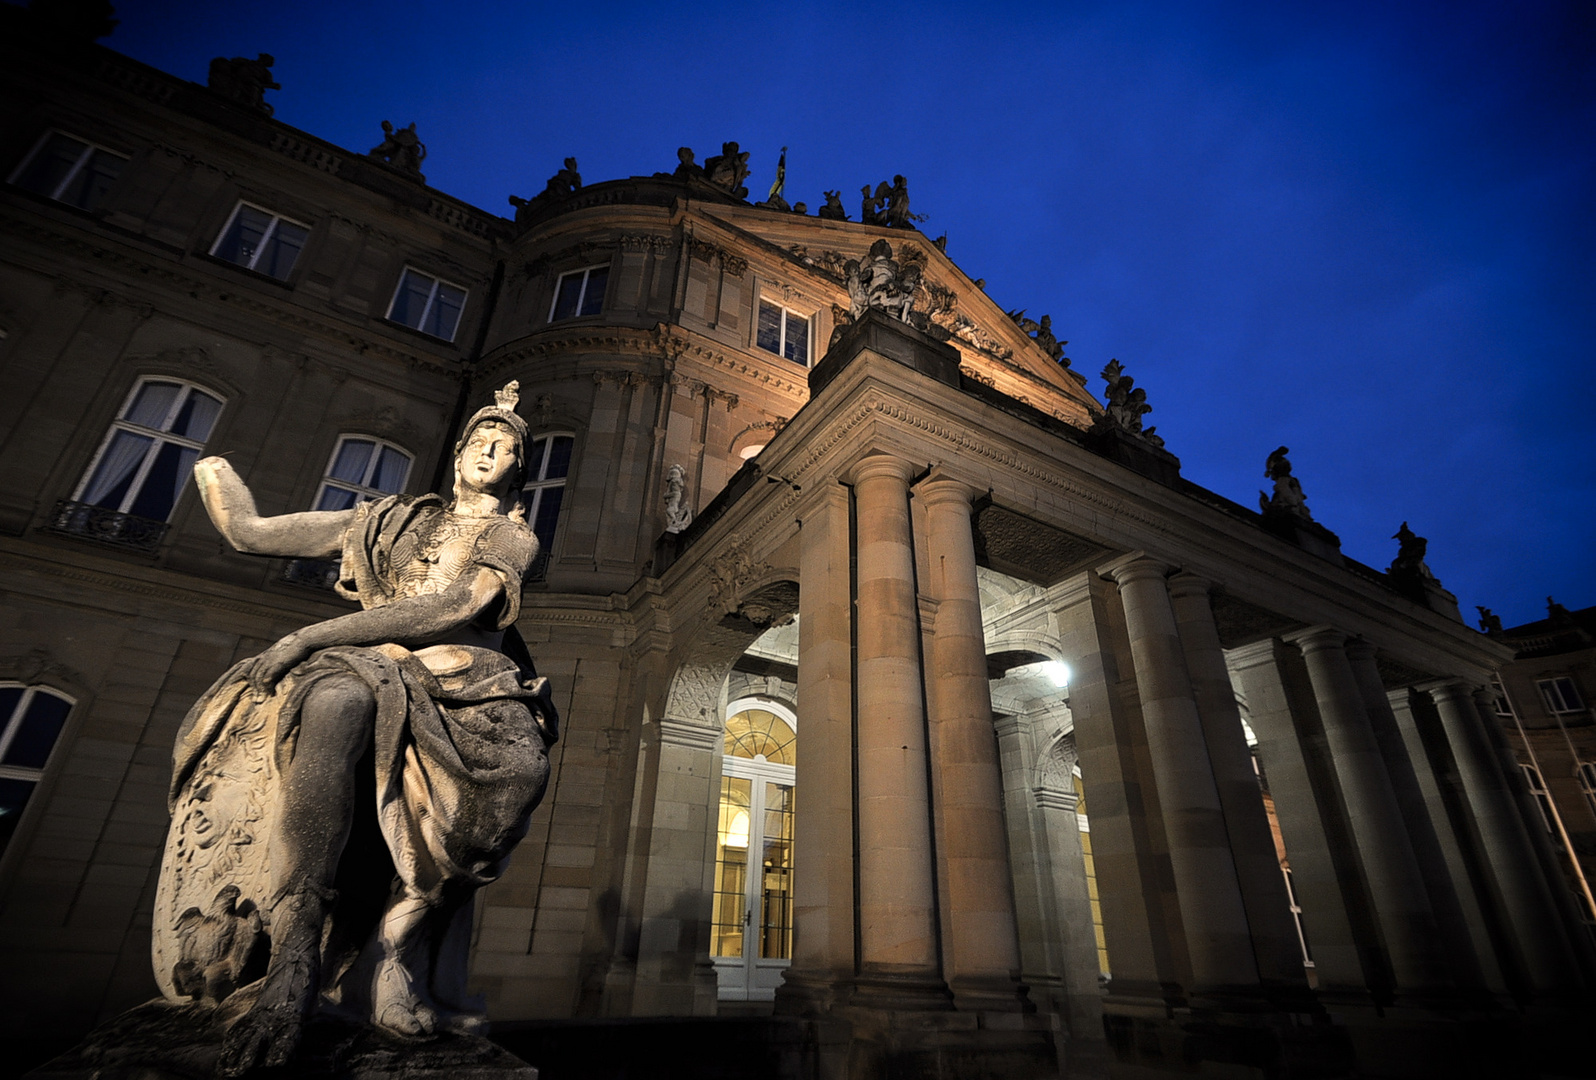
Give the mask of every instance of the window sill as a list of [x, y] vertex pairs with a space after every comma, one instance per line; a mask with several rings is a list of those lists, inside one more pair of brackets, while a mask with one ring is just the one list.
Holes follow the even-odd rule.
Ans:
[[286, 291], [293, 291], [294, 281], [292, 271], [289, 279], [280, 279], [265, 273], [214, 255], [207, 252], [199, 255], [208, 264], [241, 274], [249, 280], [278, 287]]

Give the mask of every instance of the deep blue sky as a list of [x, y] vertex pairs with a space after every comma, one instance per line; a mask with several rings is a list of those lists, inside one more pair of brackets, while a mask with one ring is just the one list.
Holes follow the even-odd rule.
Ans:
[[108, 46], [201, 83], [211, 56], [275, 54], [277, 118], [360, 152], [380, 142], [380, 120], [418, 124], [431, 185], [501, 214], [509, 194], [532, 195], [570, 154], [588, 182], [672, 168], [684, 143], [704, 157], [732, 138], [752, 152], [754, 198], [764, 197], [780, 146], [789, 146], [787, 198], [819, 206], [822, 189], [839, 189], [856, 218], [859, 186], [905, 173], [928, 235], [949, 234], [948, 253], [1004, 306], [1048, 314], [1095, 392], [1102, 364], [1116, 356], [1147, 390], [1154, 421], [1192, 480], [1253, 506], [1267, 453], [1285, 443], [1316, 518], [1340, 535], [1348, 555], [1384, 569], [1402, 520], [1430, 540], [1429, 563], [1473, 621], [1475, 603], [1490, 606], [1510, 625], [1542, 617], [1548, 592], [1573, 609], [1596, 603], [1596, 77], [1596, 4], [1582, 3], [1281, 3], [819, 4], [490, 4], [125, 0]]

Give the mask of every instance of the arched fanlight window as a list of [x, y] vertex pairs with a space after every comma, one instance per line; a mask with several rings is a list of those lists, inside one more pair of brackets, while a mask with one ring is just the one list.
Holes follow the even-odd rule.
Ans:
[[412, 465], [411, 455], [394, 444], [367, 436], [343, 435], [334, 449], [313, 509], [332, 511], [348, 509], [361, 502], [370, 501], [403, 491]]

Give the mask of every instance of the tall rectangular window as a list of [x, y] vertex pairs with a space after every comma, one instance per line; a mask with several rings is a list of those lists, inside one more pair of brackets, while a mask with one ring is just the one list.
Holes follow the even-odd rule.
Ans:
[[1548, 832], [1553, 832], [1556, 814], [1551, 802], [1550, 793], [1539, 770], [1533, 764], [1521, 763], [1520, 767], [1530, 793], [1534, 797], [1543, 825]]
[[559, 277], [549, 321], [557, 321], [573, 317], [599, 315], [602, 309], [607, 283], [609, 268], [607, 264], [564, 273]]
[[574, 446], [574, 435], [561, 433], [540, 436], [532, 441], [527, 451], [527, 467], [523, 498], [527, 511], [527, 520], [539, 541], [539, 557], [527, 577], [533, 581], [541, 578], [551, 552]]
[[809, 324], [808, 317], [767, 301], [760, 300], [756, 339], [758, 347], [805, 366], [811, 364]]
[[73, 704], [69, 697], [44, 687], [4, 683], [0, 685], [0, 852], [4, 851], [37, 784]]
[[58, 131], [49, 131], [10, 177], [10, 183], [83, 210], [96, 210], [129, 159], [124, 156]]
[[50, 528], [125, 547], [152, 551], [158, 544], [175, 505], [224, 405], [221, 399], [189, 383], [163, 378], [147, 378], [139, 382], [102, 444], [72, 499], [59, 503]]
[[212, 255], [279, 280], [287, 280], [310, 232], [307, 227], [241, 201], [210, 251]]
[[387, 315], [390, 320], [447, 341], [453, 341], [467, 295], [467, 290], [406, 267], [396, 290]]
[[1536, 686], [1548, 711], [1555, 714], [1578, 712], [1583, 711], [1584, 705], [1572, 678], [1561, 676], [1548, 679], [1538, 680]]

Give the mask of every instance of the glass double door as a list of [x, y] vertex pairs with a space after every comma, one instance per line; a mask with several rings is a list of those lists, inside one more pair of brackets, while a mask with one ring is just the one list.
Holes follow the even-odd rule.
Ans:
[[761, 758], [725, 757], [718, 820], [711, 951], [718, 979], [718, 996], [723, 1000], [772, 1000], [792, 954], [794, 768]]

